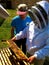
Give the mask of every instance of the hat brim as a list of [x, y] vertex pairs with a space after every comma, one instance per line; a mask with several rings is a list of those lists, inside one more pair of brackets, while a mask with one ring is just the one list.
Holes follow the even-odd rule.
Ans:
[[18, 16], [19, 15], [23, 15], [27, 13], [25, 12], [17, 11]]

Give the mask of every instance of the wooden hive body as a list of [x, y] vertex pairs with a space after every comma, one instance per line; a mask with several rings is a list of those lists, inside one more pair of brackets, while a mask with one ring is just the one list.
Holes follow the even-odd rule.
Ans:
[[31, 65], [26, 61], [24, 60], [27, 59], [28, 59], [26, 55], [22, 52], [20, 48], [16, 45], [15, 44], [13, 41], [10, 40], [6, 42], [9, 44], [9, 47], [7, 48], [0, 49], [0, 65]]

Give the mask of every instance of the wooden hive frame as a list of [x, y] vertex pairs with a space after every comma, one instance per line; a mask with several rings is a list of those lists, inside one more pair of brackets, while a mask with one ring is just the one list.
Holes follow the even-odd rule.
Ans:
[[6, 48], [0, 49], [0, 65], [30, 65], [30, 63], [24, 60], [29, 59], [27, 57], [22, 51], [13, 41], [9, 40], [7, 42], [9, 46], [10, 47]]

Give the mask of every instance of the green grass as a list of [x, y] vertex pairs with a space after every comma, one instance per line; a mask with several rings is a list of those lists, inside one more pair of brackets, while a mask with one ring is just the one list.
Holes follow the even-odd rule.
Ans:
[[0, 48], [3, 48], [7, 46], [6, 44], [3, 44], [1, 40], [6, 40], [10, 39], [11, 35], [10, 31], [11, 29], [11, 21], [14, 16], [16, 16], [16, 10], [11, 10], [13, 9], [8, 10], [7, 8], [8, 13], [9, 11], [10, 16], [6, 19], [2, 25], [1, 27], [0, 25]]
[[0, 45], [0, 49], [5, 48], [9, 47], [8, 46], [6, 42], [1, 42]]

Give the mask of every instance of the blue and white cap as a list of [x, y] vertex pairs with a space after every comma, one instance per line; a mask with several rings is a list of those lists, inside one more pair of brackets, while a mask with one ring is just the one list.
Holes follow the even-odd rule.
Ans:
[[33, 5], [31, 8], [31, 9], [28, 10], [30, 16], [34, 22], [37, 22], [35, 23], [39, 25], [37, 26], [41, 29], [45, 28], [48, 24], [48, 16], [49, 12], [48, 14], [49, 10], [49, 3], [46, 1], [39, 1], [41, 2], [37, 2], [34, 7]]

